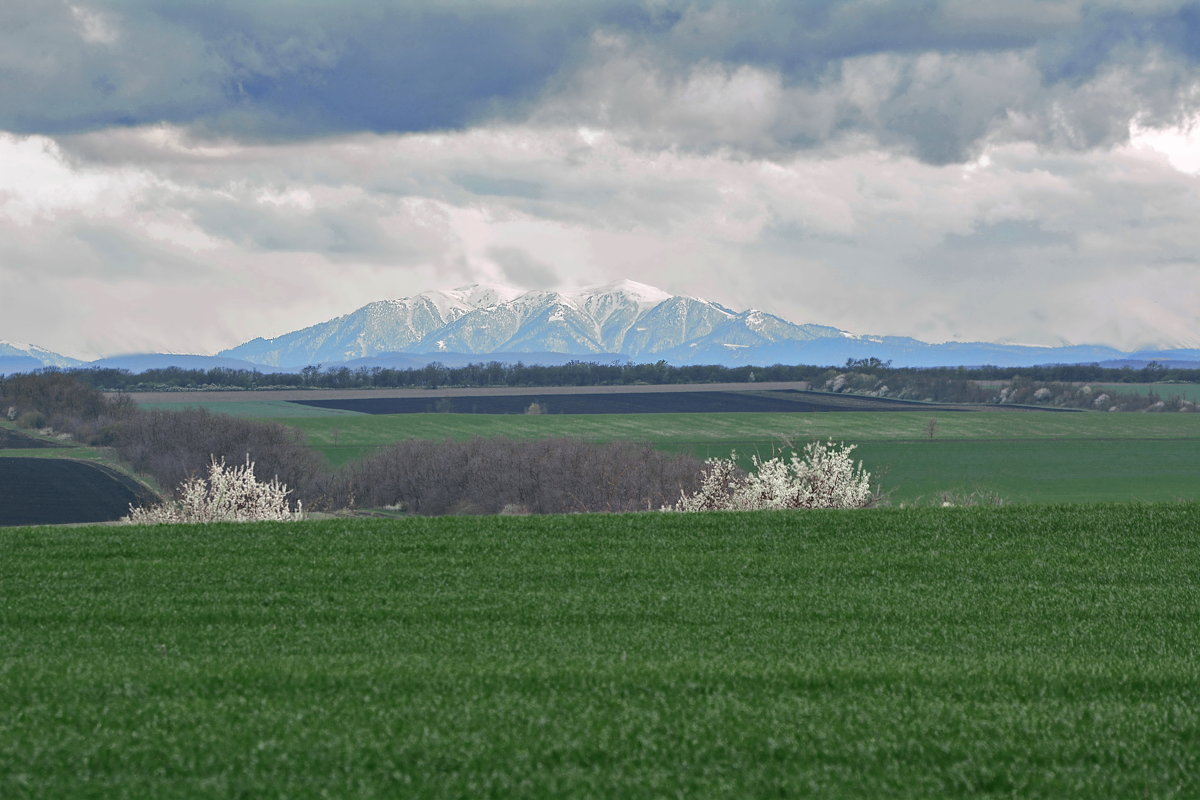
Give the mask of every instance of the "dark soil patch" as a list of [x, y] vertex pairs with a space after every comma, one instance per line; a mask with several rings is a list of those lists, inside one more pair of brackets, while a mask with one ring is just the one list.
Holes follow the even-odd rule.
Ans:
[[976, 411], [993, 409], [989, 406], [968, 406], [922, 403], [902, 400], [790, 390], [779, 391], [715, 392], [689, 392], [597, 393], [496, 395], [490, 396], [303, 400], [294, 402], [304, 405], [374, 414], [434, 413], [521, 414], [536, 402], [543, 413], [567, 414], [695, 413], [743, 412], [922, 411]]
[[12, 429], [0, 427], [0, 449], [37, 449], [66, 447], [66, 445], [37, 438]]
[[15, 458], [0, 458], [0, 526], [56, 524], [113, 521], [128, 514], [130, 504], [143, 505], [157, 500], [151, 492], [129, 477], [101, 465], [88, 462], [54, 458]]

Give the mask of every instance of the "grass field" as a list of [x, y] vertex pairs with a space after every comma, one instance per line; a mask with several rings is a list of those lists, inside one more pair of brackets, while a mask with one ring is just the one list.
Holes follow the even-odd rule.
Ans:
[[[1058, 414], [985, 412], [929, 414], [893, 413], [585, 415], [503, 416], [439, 414], [286, 419], [281, 421], [303, 430], [310, 444], [338, 465], [357, 459], [387, 443], [403, 439], [507, 435], [517, 437], [572, 435], [603, 442], [620, 439], [651, 442], [666, 449], [695, 453], [701, 457], [724, 457], [736, 449], [744, 459], [755, 453], [768, 457], [784, 435], [797, 443], [830, 437], [859, 445], [855, 454], [879, 479], [894, 503], [930, 501], [944, 492], [991, 492], [1013, 502], [1075, 502], [1200, 499], [1200, 414]], [[933, 440], [925, 430], [930, 418], [938, 419]]]
[[0, 797], [36, 797], [943, 797], [1100, 798], [1200, 796], [1200, 597], [1200, 504], [755, 513], [751, 514], [456, 518], [163, 528], [12, 529], [0, 531], [0, 709]]

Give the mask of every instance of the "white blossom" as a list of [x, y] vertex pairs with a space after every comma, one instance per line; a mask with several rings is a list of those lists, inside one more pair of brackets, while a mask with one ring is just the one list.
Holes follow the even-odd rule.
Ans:
[[765, 461], [756, 456], [752, 458], [753, 470], [743, 474], [737, 466], [735, 453], [727, 459], [708, 459], [700, 490], [691, 495], [681, 494], [680, 502], [670, 509], [680, 511], [839, 508], [862, 508], [871, 503], [870, 475], [849, 457], [855, 445], [836, 445], [831, 441], [809, 443], [799, 455], [793, 450], [788, 458], [776, 457]]
[[130, 506], [130, 513], [123, 521], [135, 524], [192, 523], [266, 521], [290, 521], [304, 518], [300, 502], [294, 512], [288, 505], [287, 496], [291, 491], [276, 478], [268, 482], [259, 481], [254, 474], [254, 464], [248, 456], [243, 467], [227, 467], [223, 458], [218, 462], [214, 457], [211, 461], [207, 478], [195, 477], [185, 480], [179, 487], [179, 499], [148, 508]]

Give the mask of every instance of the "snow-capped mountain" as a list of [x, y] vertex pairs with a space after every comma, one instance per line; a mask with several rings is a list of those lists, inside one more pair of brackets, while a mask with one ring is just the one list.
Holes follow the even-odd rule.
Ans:
[[[501, 286], [473, 285], [447, 291], [430, 291], [406, 298], [372, 303], [342, 317], [271, 339], [256, 339], [218, 354], [267, 366], [295, 369], [312, 364], [371, 364], [373, 358], [390, 352], [453, 361], [476, 356], [511, 359], [527, 353], [532, 361], [552, 354], [678, 363], [756, 364], [797, 363], [837, 365], [851, 358], [875, 357], [902, 366], [981, 365], [1015, 366], [1054, 363], [1086, 363], [1142, 356], [1091, 346], [1052, 348], [957, 342], [931, 344], [905, 337], [858, 335], [825, 325], [797, 324], [760, 310], [735, 311], [711, 300], [674, 295], [630, 279], [574, 292], [523, 291]], [[1172, 351], [1174, 359], [1200, 358], [1200, 351]]]
[[429, 291], [407, 298], [373, 302], [347, 315], [271, 339], [258, 338], [218, 354], [225, 357], [237, 358], [268, 366], [301, 366], [310, 364], [338, 362], [367, 357], [381, 353], [410, 351], [431, 333], [478, 309], [491, 307], [515, 298], [521, 292], [506, 287], [474, 285], [447, 291]]
[[1154, 360], [1165, 365], [1194, 368], [1200, 361], [1200, 350], [1185, 349], [1126, 352], [1103, 346], [1040, 347], [973, 342], [928, 343], [906, 337], [860, 335], [823, 325], [795, 323], [758, 310], [736, 311], [706, 299], [674, 295], [641, 283], [627, 280], [578, 291], [523, 291], [496, 285], [473, 285], [451, 290], [428, 291], [406, 298], [374, 302], [344, 316], [270, 339], [257, 338], [214, 356], [147, 354], [109, 358], [87, 364], [34, 346], [0, 342], [0, 375], [32, 371], [47, 366], [93, 366], [138, 371], [160, 367], [291, 370], [319, 364], [327, 368], [411, 367], [436, 362], [461, 365], [482, 360], [552, 364], [574, 359], [604, 361], [665, 361], [676, 364], [767, 365], [776, 364], [840, 365], [851, 359], [874, 357], [901, 367], [976, 365], [1018, 366], [1083, 363], [1136, 367]]
[[771, 314], [756, 310], [750, 310], [731, 316], [719, 324], [708, 334], [684, 343], [666, 351], [667, 360], [674, 361], [724, 363], [733, 360], [741, 361], [736, 355], [741, 351], [759, 352], [765, 347], [782, 343], [800, 343], [823, 339], [836, 340], [854, 337], [834, 327], [811, 324], [798, 325]]
[[841, 334], [834, 328], [794, 325], [776, 317], [754, 311], [739, 314], [712, 301], [670, 294], [646, 284], [625, 280], [575, 292], [539, 291], [524, 292], [500, 286], [469, 286], [448, 291], [427, 292], [408, 298], [372, 303], [350, 314], [272, 339], [256, 339], [219, 354], [272, 366], [299, 366], [361, 359], [388, 352], [489, 354], [546, 352], [584, 355], [621, 353], [631, 358], [655, 357], [701, 342], [706, 350], [718, 329], [727, 330], [730, 337], [745, 337], [747, 331], [755, 343]]
[[84, 364], [80, 360], [65, 356], [35, 345], [17, 343], [0, 340], [0, 374], [30, 371], [50, 366], [67, 368]]

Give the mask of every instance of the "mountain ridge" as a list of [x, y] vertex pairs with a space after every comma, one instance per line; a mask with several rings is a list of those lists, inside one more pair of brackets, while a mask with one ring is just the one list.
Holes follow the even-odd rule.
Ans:
[[371, 302], [349, 313], [270, 338], [257, 337], [212, 356], [152, 354], [113, 356], [86, 363], [33, 346], [0, 342], [0, 374], [46, 367], [96, 366], [140, 370], [171, 365], [186, 368], [258, 369], [265, 372], [296, 371], [310, 365], [357, 368], [427, 364], [443, 359], [461, 363], [465, 359], [560, 363], [571, 360], [654, 362], [660, 360], [675, 364], [768, 365], [777, 363], [839, 365], [850, 359], [877, 358], [898, 367], [983, 366], [1017, 367], [1059, 363], [1200, 362], [1200, 349], [1162, 348], [1125, 352], [1104, 345], [1041, 346], [974, 342], [927, 343], [910, 337], [856, 334], [828, 325], [794, 322], [758, 309], [737, 311], [708, 299], [671, 293], [628, 279], [570, 291], [518, 289], [496, 284], [473, 284], [452, 289], [429, 290], [412, 296]]

